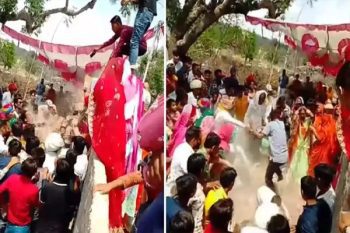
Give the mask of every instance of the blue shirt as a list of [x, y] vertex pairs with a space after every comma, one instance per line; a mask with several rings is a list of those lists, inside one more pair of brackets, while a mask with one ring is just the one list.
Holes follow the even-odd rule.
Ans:
[[[21, 168], [21, 164], [19, 163], [11, 167], [9, 171], [7, 172], [5, 176], [0, 182], [0, 184], [2, 183], [12, 175], [15, 174], [20, 174], [22, 173]], [[11, 159], [11, 157], [7, 156], [0, 156], [0, 169], [4, 169], [9, 163]]]
[[181, 211], [185, 211], [185, 210], [180, 204], [178, 200], [172, 197], [167, 197], [166, 200], [166, 216], [167, 232], [170, 232], [170, 225], [172, 220], [177, 213]]
[[285, 88], [283, 89], [287, 88], [288, 84], [289, 84], [289, 80], [288, 76], [282, 76], [282, 78], [281, 76], [279, 80], [280, 84], [280, 88]]
[[332, 224], [332, 214], [331, 210], [326, 202], [322, 199], [318, 200], [317, 204], [308, 206], [304, 206], [304, 210], [301, 216], [299, 217], [298, 222], [296, 228], [296, 233], [330, 233]]
[[150, 205], [144, 212], [140, 217], [136, 224], [136, 233], [163, 233], [164, 231], [164, 194], [163, 192], [158, 195], [158, 196]]

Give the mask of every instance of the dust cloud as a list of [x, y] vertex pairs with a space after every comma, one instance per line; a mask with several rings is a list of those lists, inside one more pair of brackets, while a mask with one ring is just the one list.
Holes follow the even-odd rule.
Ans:
[[[234, 221], [239, 224], [245, 221], [250, 221], [254, 220], [254, 216], [257, 205], [257, 192], [258, 188], [265, 184], [265, 173], [268, 162], [268, 156], [264, 155], [259, 152], [261, 141], [255, 138], [248, 133], [247, 130], [239, 128], [237, 133], [233, 142], [231, 145], [232, 149], [232, 153], [225, 155], [225, 158], [232, 163], [238, 174], [234, 188], [229, 195], [234, 201]], [[284, 171], [284, 180], [275, 184], [285, 206], [288, 211], [291, 225], [295, 225], [299, 216], [302, 211], [303, 201], [300, 194], [300, 188], [298, 183], [291, 179], [287, 171]]]

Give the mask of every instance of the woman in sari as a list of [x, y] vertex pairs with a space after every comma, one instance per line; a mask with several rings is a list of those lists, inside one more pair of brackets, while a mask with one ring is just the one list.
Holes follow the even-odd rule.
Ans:
[[314, 176], [314, 169], [318, 164], [323, 163], [333, 166], [334, 161], [333, 152], [335, 147], [336, 149], [335, 142], [332, 137], [334, 130], [335, 125], [332, 122], [332, 117], [324, 113], [324, 107], [322, 103], [317, 103], [317, 109], [314, 122], [310, 129], [311, 130], [313, 139], [310, 150], [309, 163], [309, 168], [308, 173], [310, 176]]
[[190, 103], [187, 103], [188, 99], [187, 93], [184, 92], [184, 93], [177, 91], [177, 101], [180, 108], [181, 112], [180, 116], [178, 120], [175, 124], [172, 136], [168, 144], [168, 154], [167, 154], [169, 158], [172, 158], [174, 151], [178, 145], [184, 142], [187, 129], [193, 124], [196, 118], [197, 112], [197, 108]]
[[307, 175], [309, 164], [308, 157], [311, 141], [311, 134], [310, 130], [311, 124], [311, 119], [312, 113], [304, 107], [300, 107], [296, 112], [293, 121], [294, 126], [289, 146], [290, 166], [290, 170], [291, 174], [295, 181], [299, 182], [301, 178]]
[[[107, 182], [110, 182], [124, 175], [125, 170], [126, 136], [126, 122], [124, 112], [124, 108], [126, 101], [123, 85], [121, 85], [123, 70], [123, 59], [119, 58], [112, 58], [108, 63], [100, 78], [97, 82], [94, 88], [93, 97], [95, 104], [95, 109], [93, 118], [92, 141], [92, 145], [98, 157], [104, 165], [106, 170]], [[123, 232], [122, 209], [122, 203], [124, 199], [122, 190], [114, 189], [109, 194], [109, 224], [112, 232]]]

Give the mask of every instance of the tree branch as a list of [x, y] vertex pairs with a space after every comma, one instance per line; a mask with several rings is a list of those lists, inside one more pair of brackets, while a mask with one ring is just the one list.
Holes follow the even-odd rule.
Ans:
[[[68, 16], [73, 17], [78, 15], [90, 9], [93, 9], [97, 1], [98, 0], [92, 0], [88, 2], [88, 3], [78, 10], [76, 11], [69, 9], [69, 0], [65, 0], [65, 6], [60, 8], [56, 8], [45, 11], [42, 16], [44, 20], [48, 17], [53, 14], [60, 13], [62, 13]], [[13, 18], [8, 19], [8, 21], [14, 21], [21, 20], [25, 21], [25, 26], [27, 33], [32, 33], [41, 26], [41, 23], [36, 23], [37, 20], [32, 17], [28, 12], [26, 8], [24, 8], [18, 12]]]
[[66, 0], [66, 3], [64, 7], [60, 8], [51, 9], [44, 12], [44, 16], [47, 16], [58, 13], [62, 13], [68, 16], [76, 16], [80, 14], [89, 9], [93, 9], [97, 1], [98, 0], [92, 0], [89, 2], [84, 6], [78, 10], [76, 11], [68, 9], [69, 1], [70, 0]]

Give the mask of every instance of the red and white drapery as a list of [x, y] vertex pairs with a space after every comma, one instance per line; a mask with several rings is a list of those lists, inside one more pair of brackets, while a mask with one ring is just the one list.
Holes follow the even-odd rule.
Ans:
[[[39, 40], [14, 30], [3, 24], [2, 31], [12, 38], [35, 49], [38, 53], [38, 60], [45, 64], [50, 65], [55, 69], [61, 73], [63, 78], [67, 80], [75, 80], [78, 68], [82, 69], [87, 74], [92, 74], [102, 68], [107, 63], [115, 45], [109, 46], [103, 49], [92, 58], [90, 58], [90, 53], [100, 45], [76, 46], [66, 45], [51, 43]], [[157, 26], [148, 30], [144, 36], [146, 40], [153, 38], [159, 28]], [[161, 33], [164, 34], [164, 26], [160, 26]]]
[[323, 68], [323, 72], [335, 77], [345, 60], [350, 60], [350, 24], [324, 25], [291, 23], [270, 19], [264, 19], [250, 16], [246, 16], [246, 21], [254, 25], [260, 25], [274, 32], [278, 31], [284, 34], [284, 40], [287, 45], [292, 48], [301, 50], [308, 58], [309, 62], [314, 66], [319, 66]]

